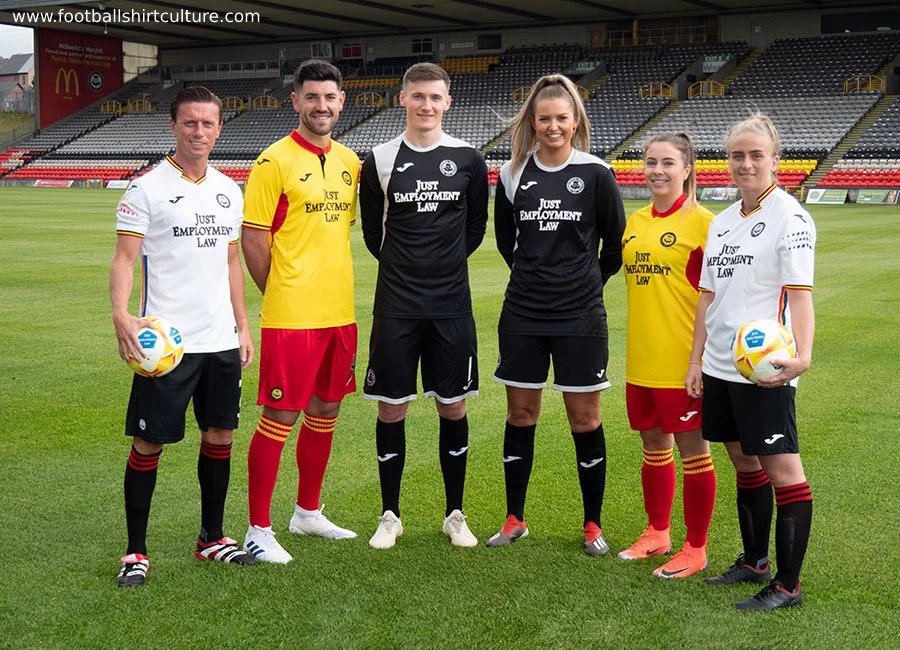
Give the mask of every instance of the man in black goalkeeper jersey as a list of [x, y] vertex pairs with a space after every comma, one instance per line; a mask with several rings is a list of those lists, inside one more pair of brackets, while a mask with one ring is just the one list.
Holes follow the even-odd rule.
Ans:
[[533, 461], [535, 432], [551, 358], [554, 366], [554, 385], [563, 395], [574, 444], [584, 508], [584, 542], [587, 555], [604, 555], [610, 550], [602, 534], [600, 514], [605, 486], [606, 462], [605, 438], [600, 416], [600, 392], [610, 386], [606, 371], [608, 356], [606, 314], [603, 302], [603, 284], [622, 267], [621, 241], [625, 224], [624, 209], [612, 171], [606, 163], [587, 153], [590, 143], [588, 118], [574, 84], [563, 75], [551, 75], [538, 79], [513, 125], [513, 159], [502, 167], [495, 202], [496, 245], [511, 271], [499, 324], [500, 359], [493, 378], [506, 386], [508, 408], [503, 453], [508, 518], [498, 533], [487, 541], [487, 546], [505, 546], [529, 533], [524, 517], [525, 498]]
[[376, 437], [383, 514], [369, 544], [374, 548], [391, 548], [402, 531], [399, 504], [400, 485], [405, 459], [405, 419], [409, 403], [417, 394], [417, 366], [421, 357], [424, 396], [434, 398], [440, 420], [439, 451], [446, 495], [446, 507], [443, 531], [455, 546], [477, 546], [462, 511], [468, 443], [468, 426], [465, 399], [478, 392], [477, 345], [468, 279], [467, 258], [481, 244], [486, 230], [488, 191], [486, 164], [477, 149], [442, 132], [442, 116], [451, 104], [448, 73], [433, 63], [418, 63], [405, 72], [400, 98], [407, 115], [405, 134], [375, 148], [363, 162], [359, 197], [365, 246], [379, 261], [369, 361], [364, 383], [363, 397], [379, 401]]

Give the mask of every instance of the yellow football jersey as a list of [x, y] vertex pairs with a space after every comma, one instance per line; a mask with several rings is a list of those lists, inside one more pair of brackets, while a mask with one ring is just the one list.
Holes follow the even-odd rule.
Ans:
[[244, 227], [268, 231], [271, 248], [271, 262], [262, 308], [261, 326], [265, 328], [294, 329], [316, 329], [346, 325], [355, 322], [350, 230], [355, 218], [357, 187], [360, 163], [357, 154], [333, 140], [325, 151], [307, 141], [294, 131], [264, 150], [256, 160], [247, 183], [244, 206]]
[[649, 205], [636, 211], [628, 218], [622, 241], [627, 300], [626, 380], [636, 385], [658, 388], [682, 388], [687, 369], [692, 342], [694, 318], [699, 297], [699, 282], [707, 234], [713, 214], [701, 206], [685, 211], [677, 207], [668, 213], [658, 214]]

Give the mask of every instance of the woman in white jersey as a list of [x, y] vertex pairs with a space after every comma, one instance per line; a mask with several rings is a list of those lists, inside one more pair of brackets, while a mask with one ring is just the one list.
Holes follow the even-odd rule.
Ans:
[[[768, 583], [758, 594], [735, 605], [742, 610], [768, 610], [802, 604], [799, 576], [808, 541], [812, 515], [812, 495], [800, 460], [794, 403], [798, 377], [810, 367], [814, 333], [812, 290], [816, 231], [811, 217], [795, 199], [775, 185], [780, 151], [779, 134], [768, 116], [758, 114], [732, 125], [725, 137], [729, 168], [742, 199], [722, 211], [710, 226], [700, 286], [702, 292], [696, 315], [693, 346], [685, 385], [690, 396], [703, 396], [703, 435], [707, 440], [724, 443], [737, 472], [737, 503], [743, 550], [734, 564], [719, 576], [706, 579], [707, 584]], [[743, 378], [732, 365], [731, 344], [736, 330], [745, 322], [762, 318], [777, 320], [793, 331], [798, 356], [777, 361], [783, 368], [781, 373], [756, 385]], [[773, 488], [777, 506], [775, 540], [777, 572], [771, 580], [768, 545], [773, 508]]]
[[685, 133], [660, 133], [644, 143], [644, 176], [652, 197], [652, 203], [630, 214], [623, 237], [623, 256], [628, 302], [626, 365], [626, 402], [631, 427], [640, 432], [643, 450], [641, 480], [648, 525], [637, 542], [617, 555], [623, 560], [639, 560], [671, 552], [670, 521], [676, 487], [676, 469], [672, 448], [677, 443], [683, 466], [683, 507], [687, 538], [683, 549], [652, 573], [661, 578], [685, 578], [707, 568], [706, 540], [716, 495], [716, 477], [708, 442], [701, 437], [702, 397], [687, 395], [683, 384], [689, 361], [706, 236], [713, 214], [696, 202], [695, 154], [692, 139]]
[[529, 533], [524, 516], [525, 498], [533, 461], [535, 431], [551, 359], [554, 366], [554, 388], [562, 392], [573, 440], [584, 509], [583, 548], [589, 556], [605, 555], [609, 550], [602, 533], [600, 517], [605, 486], [606, 452], [604, 432], [600, 416], [600, 392], [610, 386], [606, 371], [608, 355], [606, 313], [603, 304], [603, 284], [621, 268], [621, 237], [626, 219], [613, 173], [607, 164], [586, 152], [590, 151], [589, 122], [575, 85], [561, 74], [539, 78], [513, 124], [513, 159], [502, 167], [495, 200], [495, 229], [498, 249], [511, 270], [499, 324], [500, 359], [493, 379], [506, 386], [507, 408], [503, 454], [508, 518], [499, 532], [487, 541], [487, 546], [505, 546]]

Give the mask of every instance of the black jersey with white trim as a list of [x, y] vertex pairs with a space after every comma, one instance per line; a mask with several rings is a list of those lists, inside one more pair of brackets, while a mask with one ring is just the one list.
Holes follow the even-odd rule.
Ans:
[[487, 168], [481, 153], [465, 142], [443, 134], [437, 143], [425, 149], [412, 146], [403, 135], [374, 148], [363, 162], [359, 193], [362, 228], [366, 247], [379, 261], [373, 313], [378, 316], [401, 318], [448, 318], [470, 314], [472, 310], [466, 258], [481, 244], [486, 230], [488, 193]]
[[602, 298], [603, 284], [622, 267], [621, 240], [625, 225], [625, 214], [620, 194], [611, 167], [599, 158], [574, 149], [568, 160], [557, 168], [545, 167], [532, 155], [514, 174], [509, 161], [502, 167], [495, 200], [495, 230], [498, 249], [511, 270], [503, 308], [531, 319], [557, 320], [578, 318], [592, 312], [605, 314]]

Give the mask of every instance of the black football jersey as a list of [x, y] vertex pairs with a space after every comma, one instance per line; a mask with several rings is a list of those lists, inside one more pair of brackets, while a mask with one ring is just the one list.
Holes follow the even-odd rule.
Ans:
[[621, 242], [625, 224], [624, 207], [611, 167], [597, 157], [575, 150], [564, 164], [555, 168], [545, 167], [532, 155], [514, 174], [509, 161], [502, 167], [495, 202], [495, 230], [498, 249], [511, 270], [503, 309], [530, 319], [590, 322], [589, 315], [605, 317], [602, 296], [603, 285], [622, 265]]
[[363, 163], [359, 196], [363, 236], [367, 248], [379, 261], [373, 314], [379, 316], [402, 318], [447, 318], [467, 315], [472, 311], [466, 259], [482, 242], [486, 230], [488, 193], [487, 168], [481, 153], [465, 142], [443, 134], [435, 145], [425, 149], [414, 147], [402, 136], [374, 148]]

